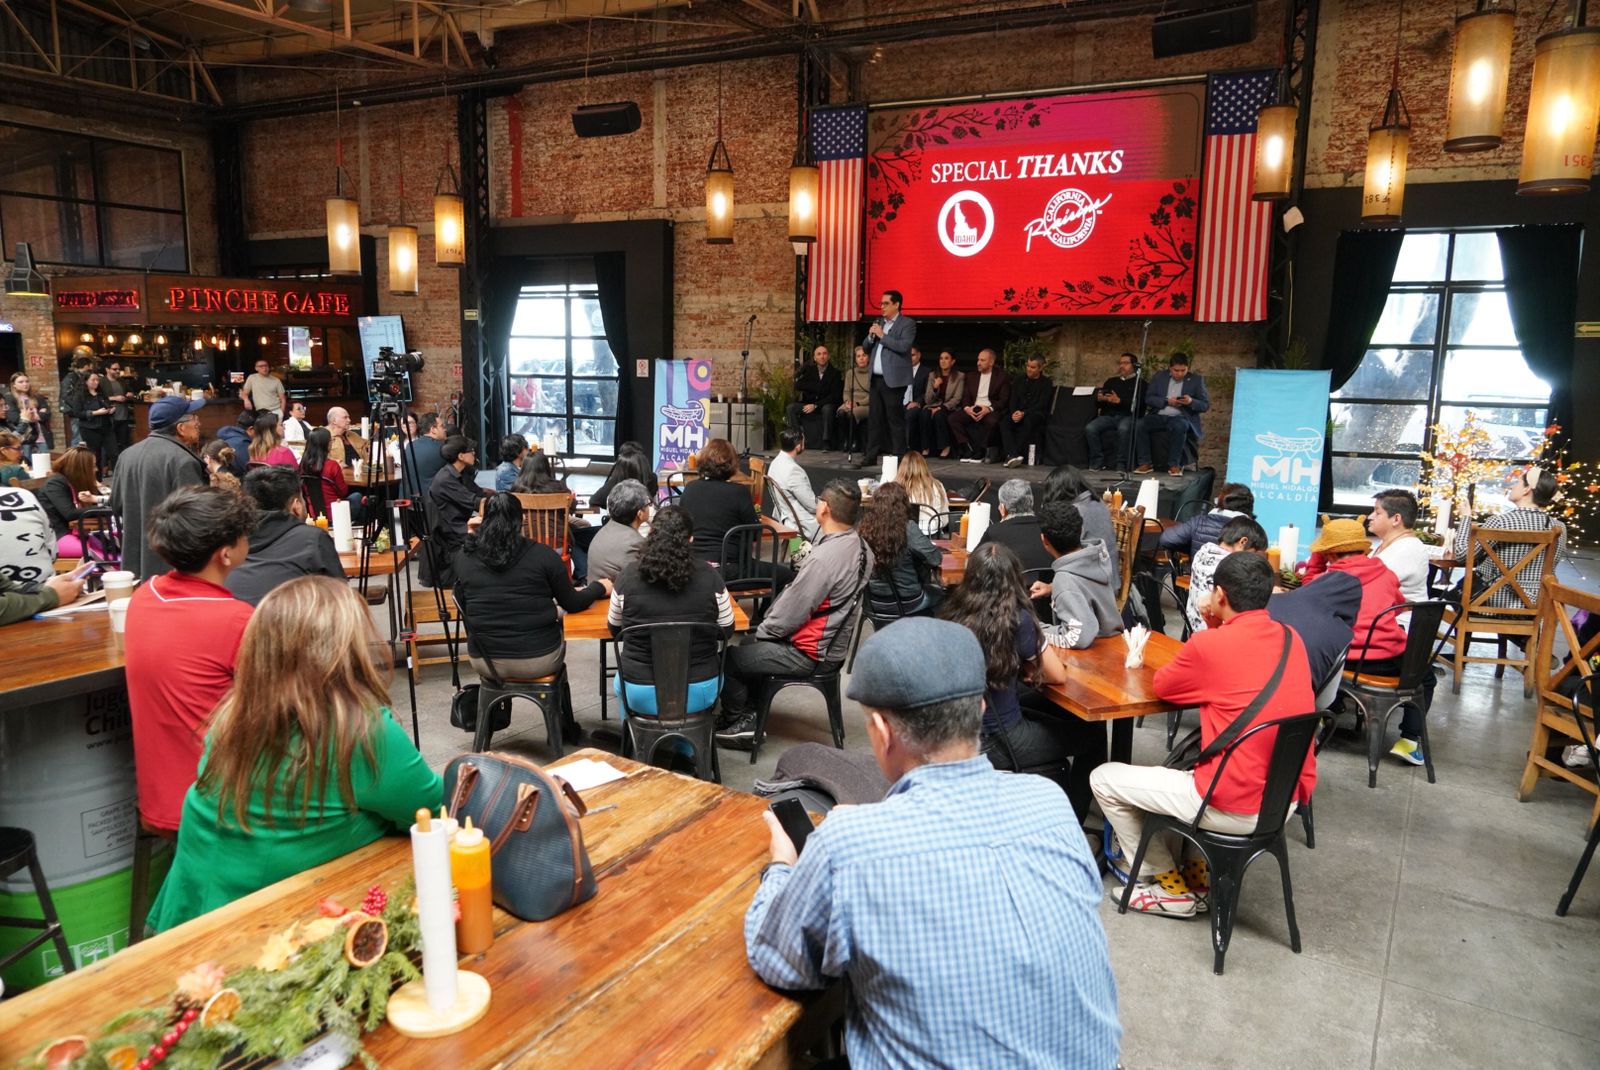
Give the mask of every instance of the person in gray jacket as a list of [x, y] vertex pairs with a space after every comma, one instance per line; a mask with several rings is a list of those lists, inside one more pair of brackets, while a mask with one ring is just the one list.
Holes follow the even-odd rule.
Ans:
[[802, 568], [771, 605], [755, 632], [755, 641], [728, 650], [717, 742], [721, 745], [745, 750], [754, 746], [756, 717], [750, 691], [770, 678], [803, 677], [815, 673], [819, 664], [844, 662], [850, 641], [850, 625], [859, 598], [863, 596], [873, 564], [871, 551], [854, 528], [862, 506], [859, 488], [843, 479], [830, 481], [818, 496], [816, 518], [821, 534]]
[[247, 559], [228, 574], [223, 585], [239, 599], [255, 606], [276, 587], [306, 575], [324, 575], [345, 582], [346, 574], [332, 537], [328, 531], [305, 522], [307, 512], [298, 473], [282, 465], [265, 465], [250, 470], [243, 481], [243, 491], [258, 507], [256, 526], [250, 536]]
[[589, 546], [586, 573], [591, 582], [600, 579], [615, 581], [625, 567], [637, 560], [645, 538], [638, 529], [650, 519], [651, 495], [643, 483], [634, 479], [624, 479], [609, 490], [607, 497], [608, 521], [602, 525]]
[[[1098, 639], [1120, 634], [1123, 630], [1122, 618], [1116, 607], [1109, 554], [1101, 540], [1082, 541], [1082, 517], [1072, 504], [1056, 502], [1042, 508], [1040, 515], [1043, 545], [1053, 558], [1054, 577], [1048, 588], [1056, 623], [1045, 627], [1047, 640], [1056, 646], [1078, 649], [1088, 648]], [[1036, 585], [1036, 594], [1042, 593], [1043, 583]]]
[[122, 568], [144, 579], [170, 571], [170, 565], [147, 545], [145, 519], [169, 494], [183, 486], [209, 483], [204, 465], [194, 451], [201, 435], [197, 413], [206, 403], [169, 394], [150, 405], [148, 416], [149, 435], [121, 456], [113, 472], [110, 508], [121, 516], [123, 531]]

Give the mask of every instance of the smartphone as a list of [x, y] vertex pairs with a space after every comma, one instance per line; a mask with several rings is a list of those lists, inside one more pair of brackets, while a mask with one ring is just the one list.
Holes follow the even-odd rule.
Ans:
[[798, 799], [788, 798], [771, 803], [769, 808], [778, 819], [785, 832], [795, 847], [797, 855], [802, 853], [807, 839], [813, 830], [814, 826], [808, 811]]
[[76, 580], [83, 579], [100, 569], [100, 563], [91, 560], [83, 563], [77, 568], [68, 573], [69, 578]]

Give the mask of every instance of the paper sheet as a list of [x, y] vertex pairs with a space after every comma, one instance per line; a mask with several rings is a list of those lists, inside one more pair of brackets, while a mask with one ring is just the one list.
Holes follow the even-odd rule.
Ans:
[[1094, 393], [1096, 387], [1090, 386], [1076, 386], [1072, 388], [1072, 392], [1073, 396], [1088, 396]]
[[104, 591], [96, 591], [82, 596], [70, 604], [36, 614], [40, 618], [50, 618], [69, 615], [81, 611], [89, 612], [105, 610]]
[[589, 759], [579, 759], [557, 766], [553, 771], [567, 781], [575, 791], [581, 792], [607, 783], [626, 778], [625, 773], [606, 762]]

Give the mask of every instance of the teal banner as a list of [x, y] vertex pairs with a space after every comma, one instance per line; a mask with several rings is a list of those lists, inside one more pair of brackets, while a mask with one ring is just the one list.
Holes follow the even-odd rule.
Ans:
[[1298, 528], [1299, 557], [1303, 558], [1316, 526], [1327, 421], [1330, 374], [1327, 370], [1307, 371], [1243, 369], [1236, 374], [1227, 479], [1248, 486], [1255, 495], [1255, 512], [1271, 543], [1277, 544], [1281, 527], [1292, 524]]

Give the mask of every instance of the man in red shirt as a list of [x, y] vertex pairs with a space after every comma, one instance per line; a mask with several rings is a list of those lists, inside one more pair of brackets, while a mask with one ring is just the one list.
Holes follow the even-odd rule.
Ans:
[[[1200, 709], [1202, 748], [1226, 729], [1264, 689], [1278, 665], [1286, 637], [1290, 647], [1279, 684], [1250, 725], [1314, 711], [1314, 699], [1305, 647], [1295, 631], [1273, 620], [1265, 610], [1273, 589], [1274, 574], [1265, 557], [1251, 553], [1234, 553], [1221, 560], [1215, 572], [1210, 611], [1216, 622], [1192, 636], [1179, 655], [1154, 675], [1154, 690], [1163, 700]], [[1212, 783], [1219, 756], [1189, 771], [1115, 763], [1099, 766], [1091, 776], [1091, 787], [1118, 842], [1106, 851], [1114, 875], [1126, 882], [1128, 862], [1140, 840], [1145, 813], [1159, 813], [1192, 820]], [[1212, 795], [1202, 825], [1223, 833], [1245, 834], [1255, 829], [1275, 732], [1262, 732], [1236, 749]], [[1172, 843], [1158, 837], [1149, 844], [1130, 904], [1133, 909], [1168, 916], [1189, 917], [1208, 905], [1209, 882], [1203, 861], [1191, 861], [1180, 873]], [[1316, 782], [1314, 755], [1308, 752], [1295, 798], [1308, 800]]]
[[253, 503], [237, 492], [203, 485], [182, 487], [163, 500], [149, 517], [149, 546], [175, 570], [151, 577], [134, 592], [128, 609], [125, 642], [126, 677], [133, 730], [140, 820], [148, 829], [171, 832], [178, 828], [185, 793], [195, 779], [210, 714], [233, 681], [236, 655], [253, 607], [233, 597], [223, 583], [228, 574], [245, 560], [256, 515]]

